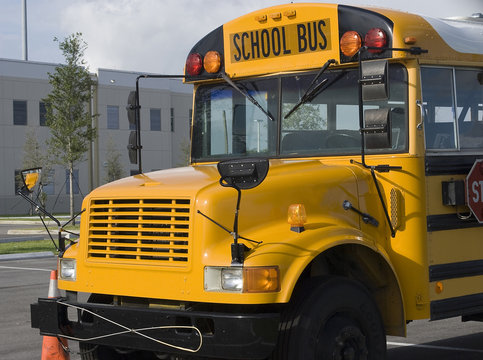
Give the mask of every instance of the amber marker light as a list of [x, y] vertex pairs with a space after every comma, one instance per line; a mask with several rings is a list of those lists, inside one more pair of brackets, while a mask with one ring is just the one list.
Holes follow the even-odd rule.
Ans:
[[303, 204], [293, 204], [289, 206], [288, 211], [288, 222], [291, 226], [291, 230], [299, 233], [305, 231], [304, 226], [307, 222], [307, 218], [305, 208]]
[[263, 14], [265, 15], [259, 15], [255, 16], [255, 20], [259, 22], [266, 22], [267, 20], [267, 15]]
[[439, 281], [439, 282], [436, 283], [435, 288], [435, 292], [438, 294], [442, 293], [444, 289], [443, 283]]
[[280, 274], [278, 266], [269, 266], [267, 267], [248, 267], [244, 268], [244, 287], [243, 292], [251, 293], [262, 292], [276, 292], [280, 290]]
[[218, 72], [221, 66], [221, 58], [220, 54], [216, 51], [209, 51], [204, 55], [203, 65], [205, 69], [208, 73], [214, 73]]
[[415, 44], [417, 40], [416, 37], [412, 36], [408, 36], [404, 38], [404, 43], [408, 45], [413, 45]]
[[362, 40], [360, 35], [355, 31], [346, 31], [341, 38], [340, 43], [340, 49], [342, 53], [346, 56], [351, 57], [355, 55], [358, 52], [362, 45]]
[[269, 17], [274, 20], [280, 20], [282, 18], [282, 14], [279, 12], [275, 13], [273, 13], [269, 14]]

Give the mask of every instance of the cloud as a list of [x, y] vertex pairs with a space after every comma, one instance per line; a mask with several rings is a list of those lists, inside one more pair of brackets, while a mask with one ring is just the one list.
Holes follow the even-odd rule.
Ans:
[[[150, 0], [117, 0], [115, 1], [79, 1], [72, 3], [62, 10], [62, 29], [66, 32], [82, 32], [84, 40], [89, 44], [85, 57], [91, 68], [107, 68], [149, 72], [178, 74], [182, 73], [186, 57], [190, 49], [199, 39], [218, 26], [242, 14], [260, 8], [260, 1], [246, 0], [242, 6], [235, 2], [207, 0], [197, 2], [182, 0], [166, 0], [162, 1]], [[264, 2], [270, 5], [280, 2], [275, 0]]]
[[[41, 0], [29, 1], [29, 59], [52, 62], [62, 62], [61, 52], [52, 40], [55, 35], [60, 39], [75, 32], [83, 32], [83, 38], [87, 43], [86, 59], [92, 71], [101, 68], [170, 74], [178, 74], [182, 73], [186, 56], [193, 45], [212, 30], [226, 22], [252, 11], [290, 1], [270, 0], [198, 0]], [[356, 6], [362, 5], [379, 6], [441, 17], [470, 14], [481, 10], [481, 0], [460, 0], [456, 3], [448, 0], [406, 0], [402, 2], [398, 0], [327, 0], [327, 2], [347, 3]], [[11, 33], [0, 23], [0, 47], [10, 46], [18, 37], [17, 58], [21, 57], [20, 34], [20, 16], [15, 14], [18, 24], [18, 33]], [[1, 15], [0, 19], [8, 20], [14, 15]], [[0, 57], [11, 57], [3, 55], [0, 48]], [[20, 4], [15, 11], [20, 13]]]

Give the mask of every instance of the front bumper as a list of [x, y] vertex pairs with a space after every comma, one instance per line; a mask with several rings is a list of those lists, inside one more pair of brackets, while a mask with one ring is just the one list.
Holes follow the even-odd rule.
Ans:
[[120, 348], [152, 351], [161, 353], [178, 354], [229, 359], [265, 359], [271, 354], [276, 344], [280, 318], [279, 313], [229, 313], [130, 307], [69, 301], [65, 298], [39, 298], [37, 303], [31, 305], [31, 326], [39, 329], [41, 335], [59, 336], [74, 340]]

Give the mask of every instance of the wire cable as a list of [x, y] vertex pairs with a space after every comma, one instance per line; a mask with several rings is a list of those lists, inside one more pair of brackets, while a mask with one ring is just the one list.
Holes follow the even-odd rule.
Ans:
[[[163, 345], [169, 347], [179, 350], [194, 353], [198, 352], [201, 348], [203, 343], [203, 337], [201, 332], [196, 326], [160, 326], [132, 329], [87, 309], [71, 304], [66, 303], [58, 300], [57, 303], [64, 306], [73, 308], [77, 310], [84, 311], [105, 321], [124, 329], [123, 331], [116, 332], [109, 334], [101, 335], [89, 338], [78, 338], [71, 336], [62, 334], [58, 334], [58, 336], [67, 339], [77, 341], [85, 341], [85, 342], [131, 333], [135, 334]], [[191, 329], [198, 333], [200, 340], [199, 346], [195, 349], [186, 348], [171, 344], [142, 333], [142, 331], [155, 330], [159, 330], [161, 329]]]

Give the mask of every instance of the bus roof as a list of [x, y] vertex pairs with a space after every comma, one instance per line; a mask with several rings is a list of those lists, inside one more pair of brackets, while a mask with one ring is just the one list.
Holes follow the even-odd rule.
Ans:
[[438, 19], [427, 17], [423, 17], [435, 30], [451, 48], [458, 52], [465, 53], [483, 54], [483, 19], [480, 21], [474, 21], [470, 19], [459, 20], [455, 19]]
[[[199, 41], [193, 48], [186, 62], [187, 81], [192, 81], [218, 78], [223, 71], [232, 78], [288, 71], [295, 71], [319, 68], [329, 59], [333, 59], [340, 64], [357, 61], [358, 55], [347, 55], [339, 48], [341, 37], [349, 31], [358, 34], [364, 46], [365, 36], [374, 28], [380, 29], [386, 36], [384, 48], [420, 48], [429, 51], [422, 54], [414, 55], [406, 51], [387, 50], [381, 51], [366, 51], [362, 58], [407, 58], [417, 56], [421, 63], [438, 63], [470, 65], [483, 62], [483, 24], [476, 20], [441, 20], [389, 9], [377, 8], [365, 8], [333, 4], [309, 3], [292, 3], [262, 9], [239, 17], [219, 27]], [[220, 56], [220, 68], [206, 70], [207, 63], [203, 59], [206, 54], [215, 50]], [[196, 62], [198, 73], [191, 74], [190, 56], [197, 53]]]

